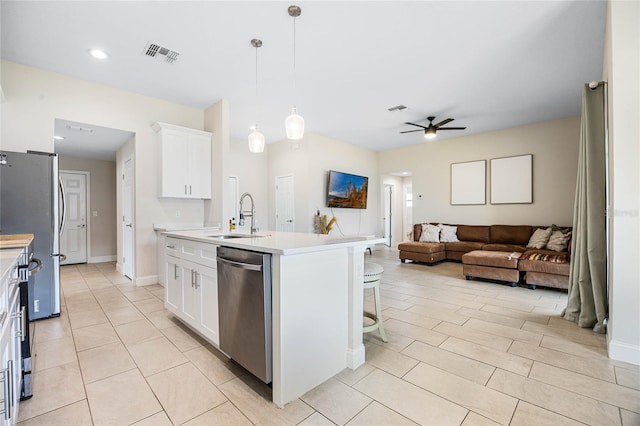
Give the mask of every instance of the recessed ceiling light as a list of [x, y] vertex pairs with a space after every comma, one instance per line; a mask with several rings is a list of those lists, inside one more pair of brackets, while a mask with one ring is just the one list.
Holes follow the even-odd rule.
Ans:
[[62, 136], [55, 135], [54, 138], [54, 140], [63, 140], [66, 138]]
[[93, 57], [97, 59], [103, 60], [108, 58], [109, 55], [105, 52], [103, 50], [97, 49], [90, 49], [89, 52], [89, 54]]

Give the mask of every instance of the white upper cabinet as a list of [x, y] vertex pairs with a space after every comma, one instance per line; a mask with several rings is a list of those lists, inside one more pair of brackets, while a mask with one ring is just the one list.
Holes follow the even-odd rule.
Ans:
[[207, 199], [211, 199], [211, 133], [179, 126], [162, 123], [154, 123], [153, 128], [158, 134], [161, 152], [161, 182], [160, 197]]

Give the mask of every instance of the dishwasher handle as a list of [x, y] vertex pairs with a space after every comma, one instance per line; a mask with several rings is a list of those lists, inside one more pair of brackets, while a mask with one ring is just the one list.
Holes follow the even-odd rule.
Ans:
[[216, 257], [219, 262], [243, 269], [252, 271], [256, 271], [260, 272], [264, 269], [262, 265], [252, 264], [243, 263], [243, 262], [234, 261], [220, 257]]

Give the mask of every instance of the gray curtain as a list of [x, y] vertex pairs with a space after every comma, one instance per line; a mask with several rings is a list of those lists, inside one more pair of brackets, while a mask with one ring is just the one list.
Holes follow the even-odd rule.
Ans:
[[605, 129], [605, 85], [603, 84], [592, 90], [585, 84], [583, 89], [581, 127], [577, 180], [574, 209], [571, 268], [569, 278], [568, 303], [563, 315], [565, 319], [576, 322], [581, 327], [590, 328], [599, 333], [606, 333], [604, 321], [607, 315], [606, 228], [605, 210], [606, 206]]

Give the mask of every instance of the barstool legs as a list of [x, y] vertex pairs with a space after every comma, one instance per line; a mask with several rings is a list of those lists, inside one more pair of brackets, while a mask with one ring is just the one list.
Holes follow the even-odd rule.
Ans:
[[373, 282], [365, 283], [366, 288], [372, 288], [374, 293], [374, 297], [375, 313], [371, 313], [366, 311], [364, 311], [362, 315], [373, 320], [374, 324], [367, 326], [363, 326], [363, 332], [366, 333], [371, 332], [377, 329], [379, 332], [381, 338], [384, 342], [388, 342], [383, 326], [382, 321], [382, 311], [380, 299], [379, 282], [379, 280]]

